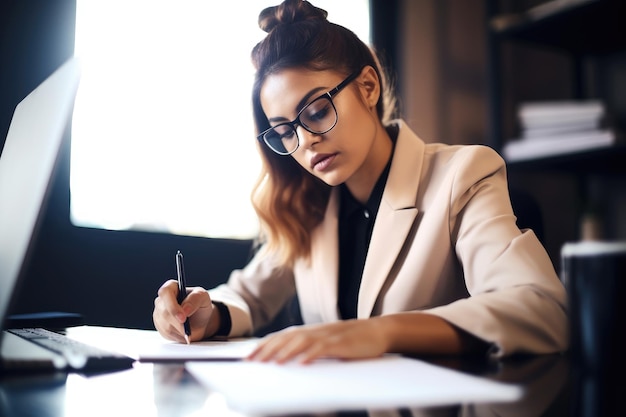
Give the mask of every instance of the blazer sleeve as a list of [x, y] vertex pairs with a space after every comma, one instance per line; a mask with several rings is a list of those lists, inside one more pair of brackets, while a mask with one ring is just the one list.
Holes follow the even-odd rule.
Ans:
[[504, 356], [516, 353], [547, 353], [567, 350], [567, 316], [566, 293], [549, 257], [532, 230], [521, 230], [517, 228], [508, 195], [505, 161], [494, 151], [485, 146], [470, 146], [456, 153], [452, 185], [449, 189], [449, 230], [451, 242], [462, 267], [465, 284], [470, 296], [426, 311], [439, 316], [456, 326], [492, 344], [494, 356]]
[[234, 270], [226, 283], [208, 291], [212, 300], [222, 302], [229, 310], [232, 326], [228, 337], [248, 336], [272, 321], [281, 309], [295, 294], [295, 289], [293, 273], [289, 268], [276, 266], [271, 257], [264, 255], [262, 250], [242, 269]]

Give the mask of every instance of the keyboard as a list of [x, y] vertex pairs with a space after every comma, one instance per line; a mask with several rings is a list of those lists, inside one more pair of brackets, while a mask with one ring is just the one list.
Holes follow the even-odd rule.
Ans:
[[9, 332], [56, 354], [54, 362], [54, 367], [61, 370], [76, 371], [84, 372], [120, 370], [130, 368], [134, 362], [134, 359], [125, 355], [95, 347], [70, 338], [65, 335], [42, 328], [24, 328], [20, 329], [8, 329]]

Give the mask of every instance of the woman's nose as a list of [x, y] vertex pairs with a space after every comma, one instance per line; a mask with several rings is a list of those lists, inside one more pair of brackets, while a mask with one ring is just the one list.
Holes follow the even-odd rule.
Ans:
[[310, 132], [300, 125], [296, 127], [299, 140], [299, 146], [306, 149], [310, 148], [321, 140], [321, 135]]

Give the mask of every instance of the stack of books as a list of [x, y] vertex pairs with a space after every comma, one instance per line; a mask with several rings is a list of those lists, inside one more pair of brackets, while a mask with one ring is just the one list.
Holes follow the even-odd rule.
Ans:
[[503, 148], [503, 154], [506, 160], [511, 162], [572, 153], [610, 146], [615, 143], [615, 133], [611, 130], [602, 128], [602, 123], [605, 116], [605, 111], [603, 103], [598, 101], [562, 101], [558, 102], [547, 102], [525, 103], [518, 108], [518, 116], [521, 128], [521, 136], [505, 144]]

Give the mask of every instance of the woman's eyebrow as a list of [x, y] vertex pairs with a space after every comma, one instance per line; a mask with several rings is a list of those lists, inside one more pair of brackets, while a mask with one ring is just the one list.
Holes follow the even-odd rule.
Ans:
[[[308, 103], [310, 98], [318, 92], [326, 90], [326, 87], [316, 87], [307, 93], [299, 102], [296, 107], [296, 113], [299, 113]], [[278, 123], [283, 122], [289, 122], [290, 120], [284, 117], [271, 117], [273, 118], [268, 118], [268, 122], [274, 122]]]
[[326, 87], [316, 87], [307, 93], [300, 101], [296, 107], [296, 112], [299, 113], [306, 105], [311, 97], [312, 96], [320, 91], [322, 91], [326, 89]]

